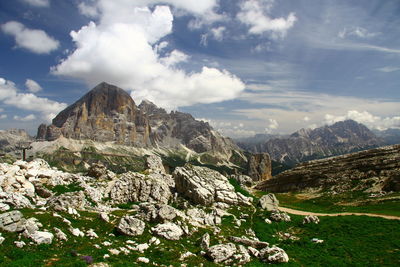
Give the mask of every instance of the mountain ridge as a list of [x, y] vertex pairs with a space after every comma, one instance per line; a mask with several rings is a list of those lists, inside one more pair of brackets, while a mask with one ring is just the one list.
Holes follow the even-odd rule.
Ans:
[[272, 159], [292, 166], [300, 162], [358, 151], [380, 146], [384, 144], [383, 139], [379, 138], [365, 126], [352, 120], [346, 120], [334, 124], [330, 126], [325, 126], [314, 129], [301, 129], [293, 133], [288, 137], [283, 137], [271, 138], [264, 142], [259, 142], [255, 144], [239, 142], [236, 144], [243, 149], [254, 153], [265, 152], [270, 154]]
[[116, 86], [103, 82], [95, 87], [74, 103], [59, 113], [53, 120], [51, 125], [39, 125], [37, 139], [52, 141], [62, 136], [79, 140], [85, 139], [106, 142], [110, 141], [120, 144], [131, 145], [139, 147], [176, 147], [183, 145], [197, 153], [208, 152], [218, 153], [230, 157], [232, 150], [240, 150], [230, 138], [224, 137], [212, 128], [208, 123], [195, 120], [192, 115], [176, 111], [168, 112], [149, 101], [145, 100], [138, 106], [128, 93]]

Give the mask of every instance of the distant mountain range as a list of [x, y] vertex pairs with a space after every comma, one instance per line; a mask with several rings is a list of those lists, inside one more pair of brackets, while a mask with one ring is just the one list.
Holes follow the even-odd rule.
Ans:
[[348, 120], [335, 123], [330, 126], [325, 126], [314, 129], [302, 129], [288, 136], [257, 135], [252, 138], [240, 139], [236, 140], [238, 146], [245, 150], [255, 153], [266, 152], [271, 155], [271, 159], [292, 166], [300, 162], [353, 152], [381, 146], [383, 145], [400, 143], [400, 130], [392, 129], [385, 131], [377, 131], [374, 133], [365, 126], [352, 120]]

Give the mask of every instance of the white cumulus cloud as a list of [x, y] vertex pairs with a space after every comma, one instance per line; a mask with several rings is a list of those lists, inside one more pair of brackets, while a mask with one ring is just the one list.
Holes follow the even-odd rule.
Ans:
[[10, 21], [0, 26], [2, 31], [7, 34], [11, 35], [15, 38], [16, 46], [22, 48], [26, 49], [34, 53], [41, 54], [47, 54], [59, 48], [59, 42], [42, 30], [26, 28], [23, 24], [16, 21]]
[[238, 20], [244, 24], [249, 25], [249, 33], [252, 34], [259, 35], [265, 33], [265, 32], [270, 33], [273, 38], [284, 37], [286, 36], [288, 30], [292, 28], [297, 19], [294, 12], [290, 13], [287, 17], [272, 18], [270, 15], [271, 11], [274, 1], [270, 0], [244, 0], [240, 6], [241, 10], [237, 15]]
[[22, 1], [30, 5], [38, 7], [49, 7], [50, 5], [50, 1], [48, 0], [24, 0]]
[[[167, 53], [164, 57], [160, 53], [160, 48], [166, 49], [166, 44], [163, 38], [172, 32], [173, 16], [169, 6], [157, 6], [153, 9], [136, 6], [145, 1], [100, 1], [96, 3], [100, 16], [97, 22], [91, 22], [77, 31], [72, 31], [71, 36], [77, 48], [67, 57], [51, 69], [53, 74], [83, 79], [92, 87], [103, 80], [129, 90], [137, 103], [146, 98], [166, 108], [173, 108], [200, 103], [210, 103], [234, 98], [244, 89], [244, 85], [239, 78], [227, 71], [204, 66], [200, 71], [187, 73], [184, 69], [179, 68], [177, 64], [189, 60], [189, 55], [177, 50]], [[195, 12], [195, 6], [193, 1], [163, 1], [161, 2], [173, 3], [178, 6]], [[202, 5], [200, 0], [198, 13], [208, 5]], [[212, 1], [207, 1], [211, 7]], [[149, 1], [154, 3], [159, 1]]]
[[38, 92], [42, 90], [43, 90], [41, 86], [35, 81], [31, 79], [27, 79], [25, 83], [26, 88], [31, 92], [34, 93]]
[[324, 123], [328, 124], [332, 124], [336, 122], [351, 119], [363, 124], [372, 129], [385, 130], [389, 128], [400, 128], [400, 116], [384, 117], [376, 116], [366, 111], [360, 112], [356, 110], [350, 110], [346, 113], [348, 114], [334, 116], [336, 115], [326, 114]]
[[14, 116], [13, 119], [19, 121], [27, 122], [28, 121], [32, 121], [36, 119], [36, 116], [34, 114], [30, 114], [24, 117], [21, 117], [17, 115]]
[[47, 121], [49, 121], [59, 112], [67, 107], [67, 104], [54, 101], [50, 100], [46, 98], [39, 97], [31, 93], [19, 93], [14, 83], [10, 81], [5, 80], [4, 78], [0, 78], [0, 101], [5, 104], [10, 105], [23, 110], [26, 110], [40, 113], [42, 118]]

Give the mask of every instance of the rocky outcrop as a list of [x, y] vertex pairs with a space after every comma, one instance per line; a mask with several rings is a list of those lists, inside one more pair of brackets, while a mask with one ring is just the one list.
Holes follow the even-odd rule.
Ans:
[[266, 153], [261, 153], [263, 154], [250, 154], [248, 158], [248, 174], [253, 180], [254, 181], [261, 181], [269, 179], [272, 177], [271, 172], [272, 172], [272, 168], [270, 156]]
[[139, 219], [136, 218], [132, 216], [126, 216], [122, 217], [117, 227], [117, 230], [121, 233], [130, 236], [135, 236], [142, 235], [144, 231], [145, 227], [145, 223]]
[[303, 224], [308, 224], [312, 223], [314, 224], [318, 224], [320, 221], [318, 217], [314, 215], [308, 215], [306, 216], [305, 216], [303, 220]]
[[338, 193], [353, 190], [362, 190], [372, 192], [378, 192], [384, 190], [393, 190], [400, 189], [398, 185], [400, 168], [400, 145], [394, 145], [355, 153], [331, 158], [312, 161], [300, 164], [295, 168], [284, 172], [276, 176], [272, 179], [259, 183], [255, 188], [271, 192], [294, 192], [308, 189], [325, 190]]
[[268, 195], [263, 195], [259, 200], [259, 206], [263, 209], [269, 211], [277, 210], [279, 206], [279, 202], [275, 196], [274, 194], [266, 194]]
[[146, 175], [138, 173], [131, 172], [127, 172], [122, 175], [114, 184], [110, 192], [110, 198], [116, 203], [141, 202], [147, 202], [162, 203], [166, 204], [172, 195], [170, 188], [166, 180], [171, 178], [164, 176], [160, 176]]
[[226, 243], [228, 244], [223, 244], [215, 245], [211, 247], [207, 250], [207, 255], [212, 261], [216, 263], [220, 263], [225, 261], [232, 257], [236, 252], [236, 246], [232, 243]]
[[187, 163], [185, 166], [176, 168], [173, 174], [176, 186], [176, 191], [190, 200], [195, 204], [210, 205], [216, 202], [221, 202], [233, 205], [251, 205], [251, 198], [245, 197], [241, 193], [237, 193], [226, 177], [222, 175], [218, 172], [205, 167], [194, 166]]
[[166, 222], [168, 223], [159, 224], [157, 225], [151, 229], [152, 233], [156, 235], [164, 238], [170, 240], [179, 240], [184, 233], [183, 234], [182, 228], [175, 224], [176, 223]]
[[254, 153], [266, 152], [270, 155], [272, 160], [284, 163], [292, 166], [300, 162], [353, 152], [367, 149], [379, 146], [384, 144], [384, 140], [378, 137], [364, 125], [351, 120], [347, 120], [336, 123], [330, 126], [325, 126], [314, 129], [302, 129], [289, 136], [276, 137], [255, 143], [251, 142], [238, 142], [239, 146], [244, 149]]
[[265, 248], [260, 251], [260, 258], [264, 261], [271, 263], [285, 263], [289, 261], [289, 258], [286, 252], [282, 249], [278, 247], [274, 246], [273, 247], [269, 247]]

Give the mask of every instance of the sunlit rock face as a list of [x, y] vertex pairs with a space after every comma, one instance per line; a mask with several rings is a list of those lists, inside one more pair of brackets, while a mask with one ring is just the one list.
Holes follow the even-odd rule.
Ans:
[[143, 101], [138, 107], [127, 92], [115, 86], [102, 82], [76, 102], [59, 113], [53, 120], [51, 126], [40, 125], [38, 130], [37, 139], [53, 141], [61, 136], [81, 140], [86, 139], [104, 142], [111, 141], [116, 143], [141, 147], [151, 146], [156, 147], [177, 147], [183, 144], [190, 149], [200, 153], [209, 151], [229, 155], [232, 149], [237, 150], [237, 146], [228, 138], [223, 137], [211, 127], [208, 123], [194, 119], [190, 114], [174, 111], [169, 113], [148, 101]]

